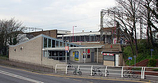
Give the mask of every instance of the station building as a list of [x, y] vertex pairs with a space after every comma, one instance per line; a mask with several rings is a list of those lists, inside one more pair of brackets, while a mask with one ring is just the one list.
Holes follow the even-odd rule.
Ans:
[[[80, 63], [92, 63], [90, 62], [97, 63], [101, 63], [104, 65], [115, 66], [119, 66], [123, 65], [123, 61], [122, 52], [120, 44], [116, 43], [111, 37], [112, 37], [112, 35], [111, 31], [108, 31], [108, 34], [106, 34], [100, 35], [100, 32], [83, 32], [83, 31], [79, 33], [70, 33], [70, 31], [56, 30], [50, 30], [46, 31], [42, 31], [38, 32], [26, 33], [27, 35], [25, 36], [29, 39], [16, 45], [11, 45], [9, 48], [9, 59], [11, 60], [29, 63], [33, 64], [44, 65], [50, 67], [55, 67], [56, 64], [65, 64], [66, 59], [68, 61]], [[69, 46], [69, 52], [65, 52], [65, 46]], [[101, 37], [104, 36], [104, 41], [101, 41]]]

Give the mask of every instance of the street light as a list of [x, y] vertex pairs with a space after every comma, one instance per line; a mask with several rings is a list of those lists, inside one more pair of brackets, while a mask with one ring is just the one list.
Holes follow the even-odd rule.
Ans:
[[73, 26], [73, 41], [71, 42], [74, 42], [74, 27], [78, 27], [77, 26]]

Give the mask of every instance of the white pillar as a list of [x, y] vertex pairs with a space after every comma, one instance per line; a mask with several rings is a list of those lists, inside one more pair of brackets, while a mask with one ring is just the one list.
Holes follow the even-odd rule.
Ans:
[[98, 62], [98, 47], [97, 49], [97, 64]]
[[115, 66], [119, 66], [119, 54], [115, 54]]

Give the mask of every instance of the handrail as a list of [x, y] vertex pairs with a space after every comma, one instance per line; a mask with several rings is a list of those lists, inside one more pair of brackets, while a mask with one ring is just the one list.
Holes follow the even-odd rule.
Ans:
[[[133, 74], [136, 74], [140, 76], [140, 79], [145, 79], [146, 76], [157, 77], [158, 77], [158, 72], [151, 71], [148, 69], [158, 69], [158, 67], [149, 67], [133, 66], [116, 66], [118, 67], [112, 66], [96, 65], [73, 65], [73, 67], [75, 67], [79, 70], [80, 68], [82, 72], [84, 72], [83, 74], [87, 75], [88, 72], [90, 75], [91, 76], [93, 76], [93, 68], [101, 67], [100, 68], [99, 70], [102, 72], [103, 76], [107, 77], [109, 75], [113, 76], [114, 74], [115, 76], [118, 75], [121, 77], [124, 77], [124, 72], [127, 70], [131, 71], [131, 69], [133, 69], [132, 72], [137, 72]], [[60, 69], [64, 69], [66, 75], [67, 74], [69, 73], [67, 72], [73, 72], [73, 69], [72, 68], [68, 68], [68, 65], [66, 64], [56, 64], [55, 69], [55, 73], [57, 73], [57, 70]], [[152, 75], [153, 72], [155, 75]], [[107, 76], [107, 72], [108, 70], [108, 74]]]

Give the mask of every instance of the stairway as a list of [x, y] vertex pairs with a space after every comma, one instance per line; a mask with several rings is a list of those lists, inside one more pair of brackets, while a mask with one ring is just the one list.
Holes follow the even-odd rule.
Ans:
[[136, 66], [147, 66], [148, 65], [148, 61], [150, 60], [146, 59], [140, 62], [136, 63]]
[[[149, 59], [146, 59], [140, 62], [136, 63], [136, 66], [147, 66], [148, 64]], [[158, 67], [158, 59], [157, 58], [156, 62], [157, 60], [156, 67]]]

